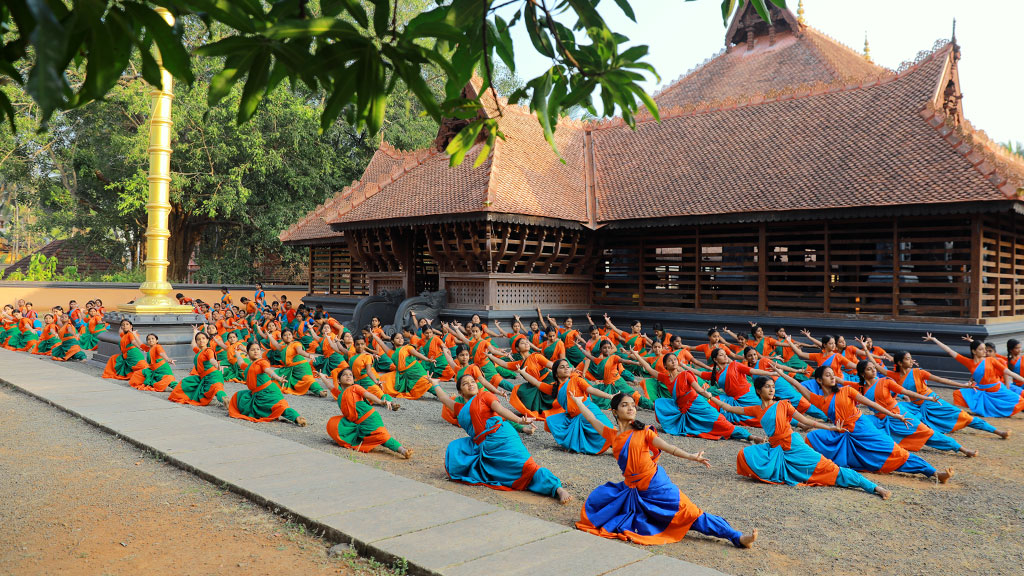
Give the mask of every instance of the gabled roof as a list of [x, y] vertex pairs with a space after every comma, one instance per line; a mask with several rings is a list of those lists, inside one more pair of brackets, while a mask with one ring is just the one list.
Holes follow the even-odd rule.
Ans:
[[[351, 205], [338, 207], [336, 212], [324, 216], [325, 221], [342, 228], [355, 224], [366, 226], [378, 221], [405, 218], [433, 218], [439, 220], [452, 220], [456, 215], [479, 214], [496, 214], [582, 223], [588, 221], [583, 172], [583, 123], [569, 119], [560, 120], [555, 133], [555, 141], [565, 161], [561, 163], [544, 138], [536, 116], [522, 107], [502, 102], [498, 126], [506, 138], [497, 140], [488, 158], [477, 169], [472, 166], [482, 144], [477, 143], [459, 166], [449, 167], [449, 156], [431, 149], [419, 163], [404, 165], [373, 183], [366, 184], [354, 195]], [[483, 99], [485, 109], [493, 107], [494, 99], [487, 94]]]
[[[862, 85], [821, 84], [797, 87], [772, 99], [760, 96], [744, 101], [661, 110], [662, 122], [640, 121], [635, 132], [616, 121], [603, 123], [592, 130], [599, 222], [689, 216], [732, 214], [963, 202], [1005, 201], [1014, 197], [1024, 174], [1023, 162], [1003, 161], [999, 171], [979, 147], [984, 139], [946, 125], [941, 93], [955, 63], [951, 46], [945, 43], [906, 70]], [[977, 139], [976, 147], [964, 142]]]

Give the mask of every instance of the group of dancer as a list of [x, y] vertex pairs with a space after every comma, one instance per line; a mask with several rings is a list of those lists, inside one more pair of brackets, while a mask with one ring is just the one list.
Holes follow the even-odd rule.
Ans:
[[[534, 461], [520, 436], [534, 434], [541, 423], [560, 447], [580, 454], [600, 454], [610, 450], [621, 470], [624, 481], [598, 487], [586, 498], [577, 529], [648, 545], [680, 541], [689, 529], [723, 538], [740, 547], [750, 547], [758, 532], [740, 533], [721, 518], [701, 511], [674, 485], [658, 462], [662, 452], [710, 467], [703, 452], [689, 453], [667, 442], [637, 417], [640, 409], [650, 410], [663, 434], [749, 443], [737, 452], [737, 474], [772, 484], [856, 487], [887, 500], [892, 492], [862, 476], [862, 472], [919, 474], [945, 484], [954, 474], [953, 468], [937, 469], [918, 454], [925, 447], [976, 457], [979, 451], [963, 447], [948, 434], [969, 426], [1007, 439], [1010, 434], [982, 419], [1008, 417], [1024, 410], [1021, 344], [1011, 339], [1005, 358], [968, 336], [970, 357], [960, 355], [928, 333], [923, 339], [942, 348], [970, 371], [970, 382], [958, 382], [923, 371], [908, 352], [887, 352], [863, 336], [848, 344], [842, 336], [792, 338], [782, 327], [769, 336], [755, 323], [743, 337], [723, 327], [709, 329], [706, 342], [690, 346], [657, 324], [649, 336], [635, 320], [623, 331], [606, 314], [599, 326], [589, 314], [582, 334], [568, 317], [561, 323], [537, 310], [538, 318], [527, 325], [517, 316], [508, 331], [496, 320], [491, 327], [475, 314], [468, 323], [438, 323], [412, 314], [403, 330], [388, 335], [378, 319], [354, 332], [320, 308], [293, 307], [286, 297], [268, 301], [262, 287], [235, 305], [227, 288], [217, 303], [192, 302], [207, 322], [194, 328], [191, 375], [177, 381], [171, 368], [174, 363], [151, 333], [143, 341], [127, 319], [119, 325], [120, 351], [108, 361], [103, 377], [121, 379], [141, 390], [170, 391], [170, 401], [200, 405], [221, 402], [230, 416], [259, 423], [282, 419], [305, 427], [307, 421], [289, 406], [286, 395], [333, 396], [341, 412], [326, 423], [327, 434], [342, 447], [367, 452], [380, 445], [410, 459], [414, 451], [392, 438], [375, 406], [398, 411], [400, 400], [417, 400], [429, 393], [441, 401], [441, 417], [467, 433], [447, 446], [444, 465], [452, 481], [504, 490], [528, 490], [567, 502], [572, 499], [555, 474]], [[63, 326], [75, 323], [62, 310], [46, 315], [44, 329], [26, 349], [26, 311], [4, 308], [4, 347], [30, 351], [65, 343]], [[929, 389], [929, 382], [956, 387], [951, 404]], [[229, 398], [224, 390], [225, 380], [246, 384]], [[456, 396], [446, 393], [440, 382], [454, 382]]]
[[0, 319], [3, 329], [0, 333], [0, 346], [6, 349], [27, 352], [34, 355], [48, 356], [57, 361], [86, 361], [86, 352], [97, 349], [99, 335], [108, 328], [103, 321], [104, 309], [102, 300], [89, 300], [83, 309], [76, 300], [70, 300], [67, 309], [59, 305], [40, 316], [31, 302], [20, 299], [14, 305], [6, 304], [0, 312]]

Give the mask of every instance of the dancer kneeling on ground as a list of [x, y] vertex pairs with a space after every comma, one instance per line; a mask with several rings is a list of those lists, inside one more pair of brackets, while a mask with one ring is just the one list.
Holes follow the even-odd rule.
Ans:
[[223, 376], [213, 348], [209, 346], [209, 338], [205, 332], [197, 332], [194, 338], [198, 351], [194, 361], [194, 374], [183, 378], [179, 384], [171, 385], [173, 389], [168, 399], [173, 402], [204, 406], [208, 405], [214, 397], [227, 408], [229, 399], [223, 389]]
[[754, 389], [761, 402], [760, 406], [735, 407], [707, 393], [708, 400], [724, 411], [759, 418], [760, 424], [768, 438], [768, 443], [745, 447], [737, 454], [737, 474], [774, 484], [825, 486], [857, 487], [886, 499], [890, 497], [890, 491], [871, 482], [854, 470], [839, 466], [807, 445], [800, 434], [793, 431], [790, 421], [795, 418], [803, 426], [838, 432], [843, 430], [838, 426], [817, 421], [800, 414], [788, 400], [775, 401], [775, 381], [765, 377], [757, 377], [754, 381]]
[[441, 388], [437, 388], [439, 400], [453, 412], [458, 412], [458, 423], [470, 436], [454, 440], [446, 447], [445, 468], [451, 480], [472, 485], [483, 485], [499, 490], [528, 490], [539, 494], [556, 498], [564, 505], [573, 498], [561, 485], [561, 481], [549, 470], [535, 463], [513, 427], [504, 420], [516, 421], [522, 424], [531, 424], [535, 419], [526, 416], [518, 417], [502, 405], [495, 395], [487, 391], [479, 391], [475, 378], [466, 373], [456, 381], [457, 392], [468, 401], [459, 411], [454, 402]]
[[51, 358], [56, 361], [66, 361], [73, 360], [82, 362], [86, 361], [87, 357], [85, 353], [81, 350], [78, 339], [79, 334], [67, 314], [63, 313], [58, 315], [56, 322], [59, 327], [58, 332], [61, 341], [60, 345], [54, 347], [51, 353]]
[[[239, 347], [237, 351], [238, 361], [247, 389], [238, 391], [232, 396], [228, 405], [228, 412], [231, 417], [256, 422], [271, 422], [279, 418], [296, 423], [299, 427], [307, 425], [306, 419], [300, 416], [298, 412], [290, 407], [281, 390], [274, 381], [285, 383], [285, 378], [277, 374], [271, 369], [269, 360], [264, 358], [262, 346], [256, 342], [250, 342], [244, 355]], [[247, 365], [245, 356], [249, 356]]]
[[709, 468], [711, 464], [702, 452], [691, 454], [662, 440], [651, 427], [636, 420], [636, 405], [632, 397], [618, 392], [611, 400], [611, 408], [617, 426], [608, 428], [576, 395], [571, 398], [584, 418], [606, 438], [612, 441], [612, 450], [625, 480], [621, 482], [605, 484], [594, 489], [582, 507], [580, 521], [575, 524], [578, 529], [607, 538], [616, 538], [646, 545], [655, 545], [681, 541], [690, 529], [729, 540], [737, 547], [749, 548], [757, 538], [757, 529], [746, 535], [734, 529], [723, 518], [705, 513], [686, 497], [657, 462], [662, 452], [700, 463]]
[[872, 417], [863, 415], [856, 405], [862, 404], [875, 411], [905, 423], [907, 417], [892, 412], [863, 396], [852, 386], [842, 385], [829, 366], [819, 366], [813, 373], [814, 380], [823, 391], [822, 395], [812, 393], [804, 385], [785, 373], [781, 373], [780, 377], [785, 378], [813, 404], [828, 415], [829, 419], [843, 429], [842, 433], [829, 430], [814, 430], [807, 434], [807, 441], [815, 450], [841, 466], [848, 467], [858, 471], [885, 473], [899, 472], [937, 478], [940, 483], [946, 483], [953, 475], [952, 468], [939, 472], [928, 462], [900, 446], [875, 424]]
[[355, 383], [351, 368], [343, 368], [338, 375], [338, 381], [342, 391], [338, 398], [338, 404], [342, 415], [330, 418], [326, 426], [327, 433], [338, 445], [361, 452], [369, 452], [378, 446], [382, 446], [408, 459], [412, 457], [413, 451], [403, 446], [393, 438], [385, 427], [382, 418], [371, 405], [381, 405], [392, 411], [398, 408], [389, 401], [384, 400]]

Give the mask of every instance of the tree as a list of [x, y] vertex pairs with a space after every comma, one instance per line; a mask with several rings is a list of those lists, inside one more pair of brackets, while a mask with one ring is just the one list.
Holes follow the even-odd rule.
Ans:
[[[244, 78], [242, 94], [234, 104], [239, 124], [251, 120], [259, 106], [284, 81], [327, 96], [320, 113], [321, 129], [328, 130], [340, 115], [373, 138], [383, 126], [388, 105], [401, 79], [435, 122], [443, 115], [472, 119], [447, 148], [456, 164], [479, 139], [487, 141], [477, 162], [487, 155], [499, 133], [496, 119], [501, 110], [483, 110], [479, 99], [464, 100], [460, 93], [476, 69], [484, 70], [484, 90], [491, 85], [494, 66], [499, 59], [515, 72], [512, 28], [524, 25], [534, 50], [550, 58], [552, 66], [509, 97], [513, 101], [527, 100], [552, 147], [557, 117], [577, 105], [596, 115], [595, 96], [600, 99], [602, 115], [620, 114], [630, 126], [641, 104], [657, 118], [657, 107], [639, 83], [656, 70], [645, 61], [647, 46], [624, 47], [629, 39], [612, 31], [597, 10], [598, 0], [442, 0], [407, 20], [396, 2], [344, 0], [281, 0], [271, 3], [258, 0], [172, 0], [65, 3], [60, 1], [10, 0], [0, 5], [0, 22], [6, 43], [0, 54], [0, 74], [23, 87], [40, 108], [44, 124], [57, 110], [69, 110], [108, 96], [129, 67], [134, 50], [141, 59], [140, 75], [153, 85], [160, 85], [159, 71], [150, 49], [158, 45], [166, 70], [188, 85], [195, 81], [194, 58], [185, 47], [182, 25], [168, 26], [152, 6], [164, 6], [180, 16], [198, 14], [213, 34], [218, 23], [232, 30], [224, 39], [212, 39], [195, 53], [222, 59], [207, 91], [211, 106], [228, 97]], [[765, 20], [769, 20], [766, 2], [785, 7], [785, 0], [721, 0], [723, 20], [749, 1]], [[425, 69], [432, 65], [444, 71], [445, 85], [441, 97], [429, 88]], [[12, 102], [0, 93], [0, 121], [5, 115], [15, 129]], [[619, 10], [635, 20], [629, 0], [614, 0]], [[513, 13], [508, 21], [497, 14], [500, 7]], [[18, 67], [31, 60], [27, 75]]]
[[1002, 145], [1010, 152], [1010, 153], [1024, 158], [1024, 142], [1019, 141], [1015, 142], [1011, 141], [1008, 141]]

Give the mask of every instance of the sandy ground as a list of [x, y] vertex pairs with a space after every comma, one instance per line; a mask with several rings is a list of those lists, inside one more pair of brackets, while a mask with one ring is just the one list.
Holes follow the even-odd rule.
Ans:
[[227, 574], [382, 575], [395, 573], [389, 568], [351, 554], [328, 557], [329, 543], [308, 533], [306, 529], [163, 462], [59, 410], [7, 388], [0, 388], [0, 553], [0, 575], [70, 574], [121, 575], [154, 574], [222, 575]]
[[[660, 461], [670, 476], [701, 509], [724, 517], [743, 532], [757, 526], [761, 537], [755, 550], [738, 550], [723, 542], [693, 533], [682, 542], [649, 549], [737, 575], [829, 574], [1021, 574], [1024, 556], [1024, 417], [992, 421], [995, 426], [1015, 431], [1009, 442], [969, 428], [953, 435], [966, 447], [982, 451], [976, 460], [927, 448], [919, 454], [938, 468], [954, 467], [957, 473], [951, 484], [943, 486], [918, 476], [869, 474], [870, 479], [893, 490], [892, 499], [887, 502], [863, 492], [831, 487], [792, 487], [768, 485], [736, 475], [736, 454], [746, 443], [662, 436], [689, 452], [704, 450], [714, 465], [711, 470], [667, 456]], [[536, 461], [556, 473], [577, 500], [564, 508], [552, 500], [529, 493], [506, 492], [448, 482], [442, 463], [447, 443], [465, 433], [440, 418], [441, 404], [429, 396], [417, 401], [404, 401], [402, 411], [382, 415], [393, 437], [417, 450], [415, 460], [405, 461], [383, 449], [364, 455], [337, 447], [326, 434], [325, 422], [339, 410], [329, 398], [288, 396], [291, 405], [310, 421], [306, 429], [286, 423], [251, 423], [233, 419], [239, 426], [251, 426], [347, 458], [513, 510], [567, 525], [577, 520], [581, 503], [595, 486], [622, 478], [615, 461], [610, 456], [587, 456], [563, 452], [543, 430], [524, 441]], [[186, 407], [226, 418], [223, 407]], [[653, 422], [653, 413], [641, 410], [641, 419]], [[240, 384], [227, 383], [229, 394], [244, 387]], [[78, 369], [97, 375], [100, 371], [81, 364]], [[951, 391], [939, 391], [950, 399]]]

